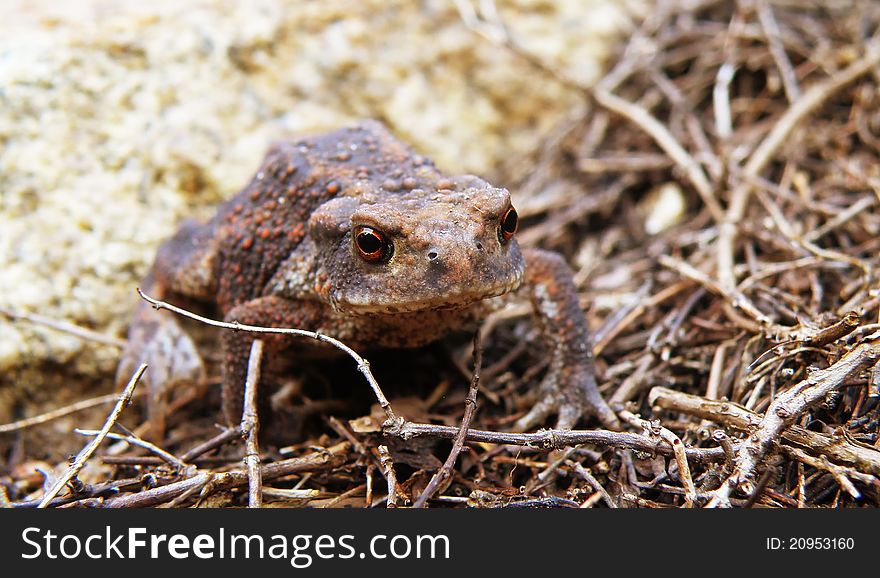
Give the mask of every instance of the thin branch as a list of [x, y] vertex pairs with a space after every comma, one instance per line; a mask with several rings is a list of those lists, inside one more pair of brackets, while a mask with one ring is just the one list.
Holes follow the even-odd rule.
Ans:
[[245, 460], [249, 480], [248, 503], [249, 508], [262, 508], [262, 484], [258, 443], [259, 419], [257, 408], [257, 392], [260, 376], [260, 367], [263, 349], [263, 340], [257, 339], [252, 342], [249, 358], [245, 386], [243, 409], [241, 421], [241, 430], [245, 438], [246, 447]]
[[103, 426], [94, 439], [81, 450], [73, 462], [45, 495], [37, 508], [45, 508], [68, 483], [72, 481], [88, 460], [94, 453], [103, 441], [124, 409], [130, 402], [135, 388], [142, 375], [147, 368], [147, 364], [142, 364], [135, 372], [125, 387], [116, 404], [106, 420]]
[[139, 287], [136, 292], [145, 300], [153, 305], [156, 310], [166, 309], [175, 313], [211, 326], [240, 331], [246, 331], [256, 333], [295, 335], [309, 338], [327, 343], [343, 351], [356, 362], [358, 371], [364, 376], [373, 391], [389, 422], [398, 422], [403, 420], [395, 415], [390, 404], [369, 369], [369, 362], [349, 347], [340, 341], [321, 333], [298, 329], [288, 328], [277, 328], [248, 325], [235, 322], [231, 323], [222, 322], [198, 315], [163, 301], [157, 300], [145, 294]]
[[[152, 507], [171, 501], [193, 490], [202, 488], [211, 481], [212, 491], [221, 491], [243, 486], [249, 483], [249, 477], [246, 470], [236, 470], [218, 473], [199, 471], [192, 477], [181, 481], [150, 489], [134, 494], [115, 497], [104, 501], [104, 507], [119, 508], [144, 507]], [[342, 442], [324, 450], [307, 455], [262, 465], [261, 470], [262, 481], [268, 481], [281, 477], [300, 473], [330, 469], [342, 466], [351, 447], [348, 442]]]
[[192, 448], [180, 456], [181, 460], [188, 463], [208, 452], [233, 440], [241, 437], [241, 431], [240, 427], [227, 428], [215, 437]]
[[804, 345], [815, 347], [821, 347], [836, 341], [853, 332], [860, 325], [860, 316], [858, 312], [854, 311], [850, 311], [841, 319], [837, 322], [827, 327], [820, 330], [814, 334], [805, 338], [803, 341]]
[[[752, 154], [744, 167], [743, 173], [747, 180], [758, 176], [786, 140], [791, 132], [803, 119], [814, 111], [840, 90], [880, 65], [880, 42], [875, 41], [868, 45], [866, 54], [845, 68], [824, 81], [812, 87], [797, 100], [774, 125], [770, 132], [762, 141]], [[737, 203], [733, 203], [729, 214], [742, 215], [741, 203], [747, 199], [737, 199]]]
[[780, 448], [784, 453], [801, 462], [819, 469], [826, 471], [832, 475], [841, 487], [854, 499], [859, 499], [862, 495], [853, 484], [850, 478], [856, 479], [865, 484], [880, 487], [880, 480], [874, 476], [868, 475], [853, 469], [837, 465], [830, 462], [825, 456], [821, 455], [817, 457], [812, 456], [803, 451], [796, 448], [788, 447]]
[[686, 289], [694, 285], [693, 280], [685, 279], [663, 289], [648, 299], [639, 301], [632, 309], [624, 314], [616, 323], [600, 332], [595, 336], [595, 343], [593, 349], [594, 356], [599, 356], [612, 341], [632, 324], [643, 317], [648, 310], [673, 298]]
[[327, 502], [320, 505], [321, 509], [328, 509], [333, 507], [345, 500], [363, 492], [365, 492], [366, 487], [366, 483], [362, 483], [341, 493]]
[[766, 0], [758, 0], [757, 5], [757, 14], [761, 25], [767, 38], [770, 52], [779, 70], [784, 90], [789, 102], [795, 102], [800, 96], [800, 91], [794, 70], [780, 39], [780, 31], [771, 7]]
[[[0, 425], [0, 434], [13, 432], [43, 424], [63, 417], [78, 412], [109, 403], [118, 401], [120, 395], [116, 394], [109, 394], [80, 401], [39, 415], [9, 423]], [[133, 393], [132, 398], [136, 398], [142, 395], [140, 391]]]
[[737, 225], [744, 216], [753, 185], [753, 181], [772, 159], [793, 130], [801, 121], [844, 87], [880, 65], [880, 42], [875, 41], [868, 45], [867, 54], [824, 81], [812, 87], [798, 98], [786, 111], [754, 151], [745, 165], [739, 183], [733, 190], [726, 215], [721, 224], [719, 230], [717, 258], [718, 279], [722, 287], [733, 288], [736, 284], [734, 269], [734, 243], [738, 232]]
[[724, 217], [724, 212], [716, 198], [714, 189], [700, 165], [694, 159], [684, 148], [663, 124], [641, 106], [627, 101], [603, 89], [597, 89], [593, 93], [597, 102], [609, 110], [618, 114], [634, 123], [652, 137], [655, 141], [685, 173], [715, 220], [720, 223]]
[[819, 227], [813, 230], [808, 232], [802, 236], [803, 241], [813, 243], [821, 238], [874, 206], [877, 202], [877, 198], [873, 196], [863, 196], [850, 206], [846, 208]]
[[[658, 438], [654, 439], [638, 434], [605, 430], [561, 430], [549, 429], [531, 433], [500, 432], [470, 429], [467, 433], [465, 442], [479, 442], [547, 449], [559, 449], [571, 446], [586, 444], [596, 444], [658, 455], [671, 456], [675, 453], [664, 440]], [[405, 440], [419, 436], [428, 436], [454, 440], [461, 428], [440, 425], [405, 422], [401, 426], [393, 428], [389, 427], [383, 428], [383, 434], [396, 436]], [[687, 459], [702, 462], [711, 462], [725, 459], [722, 448], [717, 448], [684, 448]]]
[[431, 497], [438, 491], [443, 491], [448, 486], [447, 482], [452, 477], [452, 471], [458, 456], [462, 450], [467, 432], [476, 413], [477, 405], [477, 395], [479, 387], [480, 373], [482, 362], [482, 347], [480, 341], [480, 332], [476, 331], [473, 340], [473, 358], [474, 368], [469, 390], [465, 402], [465, 408], [458, 434], [453, 441], [453, 446], [446, 460], [440, 469], [431, 479], [425, 489], [414, 503], [413, 508], [423, 508]]
[[599, 482], [588, 469], [584, 467], [579, 463], [572, 460], [567, 460], [566, 463], [574, 472], [588, 483], [595, 490], [599, 493], [601, 497], [608, 507], [613, 509], [618, 507], [617, 505], [604, 487]]
[[774, 325], [772, 319], [759, 310], [745, 295], [735, 288], [727, 288], [723, 285], [711, 279], [704, 273], [689, 264], [666, 255], [659, 255], [658, 262], [662, 265], [677, 272], [682, 276], [698, 283], [707, 290], [723, 298], [732, 306], [744, 312], [772, 332], [784, 331], [784, 328]]
[[860, 344], [835, 363], [826, 369], [812, 371], [808, 378], [791, 387], [777, 396], [771, 404], [755, 431], [738, 449], [735, 472], [715, 491], [707, 507], [728, 506], [730, 493], [736, 488], [741, 488], [749, 493], [749, 486], [760, 463], [786, 429], [803, 413], [824, 400], [828, 394], [838, 389], [852, 376], [875, 365], [880, 354], [880, 340], [874, 340]]
[[[241, 430], [239, 425], [231, 428], [224, 428], [222, 432], [214, 437], [190, 449], [179, 458], [184, 464], [205, 463], [226, 463], [230, 460], [219, 457], [199, 458], [204, 454], [234, 440], [241, 438]], [[163, 461], [153, 457], [129, 456], [104, 456], [101, 461], [108, 464], [158, 465]]]
[[43, 326], [78, 337], [81, 339], [100, 343], [121, 349], [125, 347], [127, 341], [111, 336], [90, 330], [68, 322], [54, 319], [36, 314], [21, 312], [4, 307], [0, 307], [0, 315], [4, 315], [13, 320], [19, 319]]
[[[727, 400], [713, 400], [662, 387], [654, 387], [649, 394], [648, 401], [651, 406], [694, 416], [740, 432], [751, 433], [760, 425], [764, 416]], [[880, 451], [869, 446], [855, 444], [843, 438], [809, 430], [798, 425], [792, 425], [781, 433], [781, 442], [806, 451], [815, 456], [825, 455], [833, 462], [880, 477]]]
[[[111, 433], [106, 433], [105, 438], [126, 442], [131, 445], [143, 448], [159, 457], [165, 462], [183, 471], [189, 467], [187, 463], [165, 450], [135, 435], [131, 434], [126, 435]], [[73, 431], [79, 435], [88, 436], [98, 436], [101, 432], [97, 430], [85, 430], [77, 428]]]
[[672, 449], [679, 471], [679, 477], [685, 490], [685, 507], [692, 508], [696, 499], [696, 489], [691, 475], [684, 444], [679, 437], [670, 430], [660, 425], [659, 420], [654, 422], [645, 420], [629, 411], [623, 410], [617, 413], [623, 420], [646, 431], [658, 436], [666, 442]]
[[379, 463], [387, 483], [387, 489], [386, 508], [395, 508], [399, 507], [399, 498], [398, 485], [394, 469], [394, 465], [388, 448], [385, 444], [377, 446], [376, 450], [379, 459]]
[[296, 501], [311, 500], [319, 497], [321, 493], [319, 490], [311, 489], [294, 489], [278, 488], [264, 487], [262, 490], [262, 494], [269, 497], [290, 501]]

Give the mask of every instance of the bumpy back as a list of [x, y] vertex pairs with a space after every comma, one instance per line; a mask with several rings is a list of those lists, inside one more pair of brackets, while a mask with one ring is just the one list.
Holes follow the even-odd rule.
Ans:
[[430, 160], [414, 153], [407, 145], [393, 137], [380, 122], [370, 121], [358, 125], [293, 142], [284, 142], [273, 145], [252, 181], [223, 207], [209, 225], [217, 235], [219, 242], [216, 277], [219, 281], [217, 301], [224, 312], [240, 303], [257, 297], [280, 265], [304, 238], [309, 217], [316, 208], [336, 196], [359, 196], [357, 181], [366, 181], [382, 187], [387, 193], [408, 190], [413, 173], [436, 173]]

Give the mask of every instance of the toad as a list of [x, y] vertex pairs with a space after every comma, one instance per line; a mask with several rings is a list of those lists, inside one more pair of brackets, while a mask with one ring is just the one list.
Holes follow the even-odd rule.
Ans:
[[[507, 189], [495, 187], [475, 176], [448, 176], [391, 134], [380, 122], [369, 122], [299, 141], [274, 144], [250, 184], [223, 205], [208, 223], [186, 222], [159, 250], [143, 286], [149, 295], [163, 299], [182, 297], [216, 304], [226, 321], [254, 325], [308, 329], [335, 337], [356, 350], [376, 347], [403, 348], [422, 346], [456, 330], [474, 329], [486, 315], [518, 296], [529, 296], [551, 360], [534, 405], [514, 426], [523, 431], [556, 414], [558, 427], [571, 429], [582, 416], [593, 414], [608, 428], [619, 429], [618, 419], [597, 391], [588, 329], [569, 267], [560, 255], [544, 250], [519, 248], [515, 238], [519, 220]], [[135, 315], [118, 370], [119, 379], [127, 379], [141, 361], [151, 364], [145, 377], [152, 392], [177, 381], [198, 379], [204, 368], [192, 340], [170, 314], [157, 313], [143, 302]], [[222, 331], [223, 412], [230, 425], [239, 423], [252, 333]], [[259, 390], [264, 392], [278, 386], [280, 373], [270, 360], [291, 357], [298, 360], [304, 346], [301, 337], [261, 335], [265, 343]], [[266, 411], [265, 394], [259, 411]]]

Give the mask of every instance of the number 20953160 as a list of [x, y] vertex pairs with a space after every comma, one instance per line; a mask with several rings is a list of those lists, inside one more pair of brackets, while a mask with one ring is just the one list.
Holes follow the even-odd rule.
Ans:
[[854, 538], [838, 537], [788, 537], [784, 538], [772, 537], [766, 538], [766, 550], [852, 550], [856, 547]]

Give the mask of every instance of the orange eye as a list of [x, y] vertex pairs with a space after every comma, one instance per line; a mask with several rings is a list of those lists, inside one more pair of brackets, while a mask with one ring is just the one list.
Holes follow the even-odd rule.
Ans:
[[500, 223], [498, 231], [499, 240], [504, 243], [510, 240], [516, 232], [518, 228], [518, 215], [516, 210], [511, 206], [506, 212]]
[[354, 242], [360, 256], [366, 261], [372, 263], [387, 261], [393, 252], [393, 244], [386, 238], [384, 234], [377, 230], [366, 226], [357, 226], [354, 231]]

